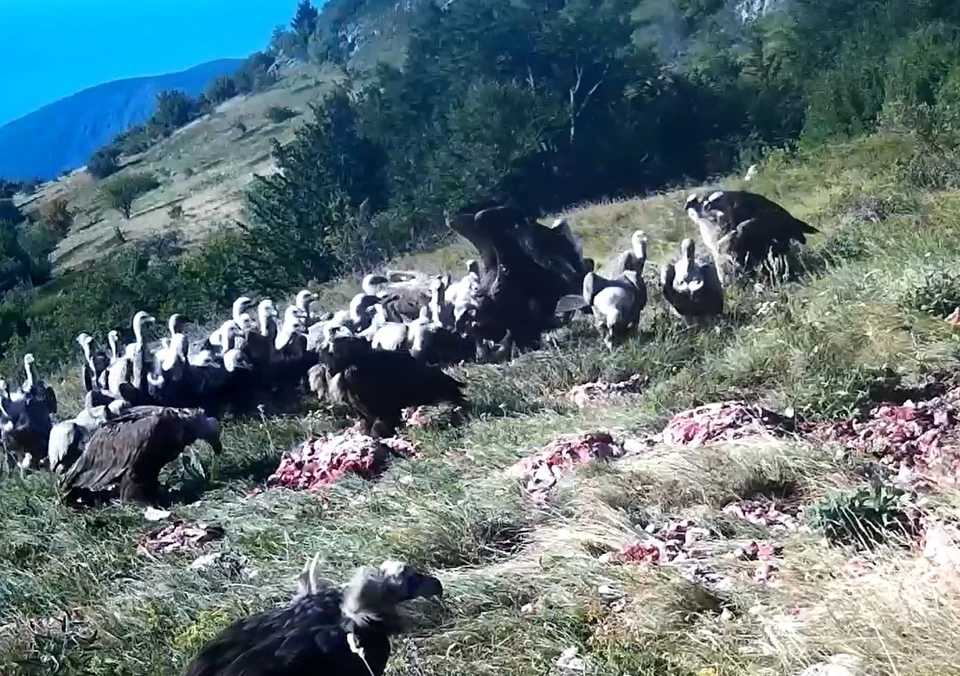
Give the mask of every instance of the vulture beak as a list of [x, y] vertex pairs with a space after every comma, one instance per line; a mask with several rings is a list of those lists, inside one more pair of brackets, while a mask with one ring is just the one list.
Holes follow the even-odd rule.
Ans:
[[424, 598], [435, 597], [442, 598], [443, 592], [443, 588], [439, 579], [435, 577], [427, 575], [415, 575], [410, 578], [408, 590], [409, 598]]

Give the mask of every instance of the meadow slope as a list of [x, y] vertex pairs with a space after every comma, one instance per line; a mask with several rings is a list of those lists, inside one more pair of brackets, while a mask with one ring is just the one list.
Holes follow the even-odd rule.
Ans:
[[[638, 443], [683, 409], [714, 401], [746, 398], [812, 423], [848, 417], [859, 407], [957, 368], [957, 337], [942, 317], [960, 303], [960, 278], [952, 272], [960, 244], [960, 193], [923, 187], [901, 162], [915, 151], [910, 136], [878, 136], [811, 154], [767, 157], [751, 189], [772, 197], [823, 232], [812, 239], [807, 282], [730, 290], [729, 314], [714, 331], [679, 327], [654, 290], [638, 337], [611, 354], [582, 323], [502, 367], [470, 365], [455, 370], [467, 383], [473, 411], [467, 424], [410, 429], [420, 456], [394, 463], [376, 483], [349, 478], [321, 495], [264, 487], [282, 452], [305, 438], [343, 425], [322, 410], [226, 424], [221, 474], [194, 503], [177, 505], [174, 516], [223, 525], [225, 536], [196, 553], [169, 555], [137, 553], [137, 540], [152, 528], [135, 508], [111, 507], [79, 515], [60, 505], [52, 476], [12, 472], [0, 481], [0, 674], [109, 676], [178, 673], [207, 639], [241, 615], [289, 601], [304, 562], [320, 551], [323, 576], [340, 580], [356, 565], [395, 556], [438, 572], [448, 592], [442, 602], [416, 605], [413, 636], [396, 647], [390, 673], [415, 675], [668, 674], [793, 674], [836, 653], [853, 653], [871, 673], [903, 676], [960, 673], [957, 572], [924, 563], [913, 533], [894, 533], [873, 550], [829, 543], [821, 527], [778, 530], [731, 516], [729, 507], [747, 499], [795, 508], [888, 479], [875, 458], [848, 452], [805, 435], [765, 436], [698, 447]], [[575, 209], [566, 214], [589, 254], [602, 260], [626, 246], [633, 228], [643, 227], [652, 243], [647, 285], [652, 289], [658, 265], [694, 229], [681, 210], [685, 191]], [[525, 497], [509, 468], [558, 436], [598, 430], [609, 432], [635, 450], [619, 461], [586, 467], [570, 474], [544, 506]], [[623, 549], [646, 535], [703, 527], [696, 566], [677, 560], [660, 564], [620, 562]], [[599, 379], [620, 380], [635, 373], [647, 378], [642, 392], [580, 409], [563, 396], [572, 386]], [[472, 251], [460, 243], [395, 262], [396, 267], [455, 269]], [[940, 487], [909, 503], [927, 518], [953, 519], [960, 502], [956, 490]], [[752, 541], [777, 544], [772, 566], [748, 559]], [[199, 480], [176, 467], [168, 478], [187, 492], [200, 488]], [[324, 289], [325, 307], [346, 294], [347, 282]], [[198, 571], [190, 567], [199, 554], [220, 553], [219, 561]], [[64, 373], [57, 392], [77, 391], [76, 375]]]
[[[143, 171], [156, 177], [161, 186], [136, 200], [130, 220], [105, 205], [99, 192], [100, 182], [82, 170], [46, 184], [19, 206], [28, 213], [55, 199], [67, 200], [75, 221], [50, 258], [59, 273], [112, 254], [126, 242], [135, 242], [146, 237], [176, 233], [189, 245], [197, 245], [218, 227], [229, 227], [241, 217], [244, 192], [255, 174], [268, 174], [273, 171], [272, 142], [289, 143], [306, 115], [311, 115], [309, 105], [322, 97], [341, 75], [333, 69], [297, 63], [284, 66], [277, 83], [265, 91], [228, 100], [214, 110], [177, 131], [140, 154], [125, 159], [119, 177]], [[293, 113], [289, 120], [274, 121], [267, 115], [270, 108], [287, 108]], [[182, 211], [178, 216], [171, 209], [179, 206]], [[119, 228], [123, 241], [116, 236]]]

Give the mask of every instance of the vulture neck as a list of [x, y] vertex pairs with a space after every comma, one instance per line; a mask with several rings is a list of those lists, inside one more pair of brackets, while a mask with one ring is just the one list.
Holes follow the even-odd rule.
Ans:
[[29, 391], [33, 389], [34, 385], [34, 376], [32, 362], [30, 359], [24, 359], [24, 368], [26, 376], [26, 379], [23, 386], [23, 391]]

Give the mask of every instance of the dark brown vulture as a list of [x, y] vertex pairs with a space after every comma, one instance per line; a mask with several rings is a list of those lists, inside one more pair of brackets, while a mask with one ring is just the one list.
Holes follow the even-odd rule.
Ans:
[[560, 297], [578, 292], [589, 269], [587, 263], [563, 228], [547, 228], [528, 218], [517, 208], [500, 206], [473, 213], [463, 212], [447, 219], [448, 226], [473, 244], [481, 255], [484, 268], [477, 296], [474, 322], [479, 336], [498, 343], [509, 329], [517, 347], [523, 349], [537, 346], [543, 332], [557, 326], [554, 310]]
[[63, 476], [62, 486], [67, 490], [67, 500], [81, 500], [85, 503], [110, 497], [116, 489], [121, 500], [157, 504], [161, 497], [159, 474], [163, 467], [180, 456], [187, 447], [200, 439], [210, 444], [215, 454], [222, 452], [219, 423], [200, 409], [185, 409], [151, 406], [132, 407], [127, 413], [106, 422], [93, 433], [83, 453]]
[[685, 208], [689, 218], [697, 224], [703, 241], [719, 264], [728, 256], [732, 259], [735, 272], [752, 273], [763, 265], [770, 255], [781, 257], [790, 257], [792, 242], [806, 243], [806, 234], [819, 233], [817, 229], [794, 217], [782, 207], [758, 194], [742, 191], [718, 191], [710, 195], [706, 200], [702, 200], [695, 194], [688, 197]]
[[382, 676], [391, 651], [390, 638], [403, 630], [403, 623], [396, 606], [411, 599], [443, 596], [442, 584], [437, 578], [417, 572], [401, 562], [387, 561], [378, 568], [369, 567], [359, 570], [348, 584], [342, 588], [316, 581], [316, 576], [305, 571], [301, 577], [300, 590], [293, 603], [284, 608], [262, 612], [235, 622], [207, 644], [187, 667], [183, 676]]
[[[395, 435], [402, 422], [401, 411], [406, 408], [447, 402], [455, 406], [467, 404], [462, 390], [464, 385], [445, 373], [438, 367], [425, 364], [404, 351], [390, 351], [376, 350], [363, 338], [341, 334], [333, 337], [327, 349], [321, 356], [326, 368], [326, 389], [332, 401], [345, 404], [359, 414], [373, 436], [388, 437]], [[318, 386], [321, 378], [313, 377]]]

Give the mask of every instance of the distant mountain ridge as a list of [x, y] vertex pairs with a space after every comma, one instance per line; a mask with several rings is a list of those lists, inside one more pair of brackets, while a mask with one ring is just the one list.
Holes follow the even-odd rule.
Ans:
[[242, 63], [243, 59], [221, 59], [198, 65], [184, 71], [112, 81], [95, 86], [59, 100], [0, 127], [0, 177], [14, 180], [51, 179], [61, 172], [84, 165], [92, 152], [126, 129], [144, 122], [152, 114], [157, 93], [164, 90], [179, 89], [191, 95], [198, 95], [214, 77], [233, 74]]

